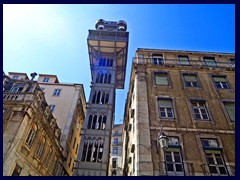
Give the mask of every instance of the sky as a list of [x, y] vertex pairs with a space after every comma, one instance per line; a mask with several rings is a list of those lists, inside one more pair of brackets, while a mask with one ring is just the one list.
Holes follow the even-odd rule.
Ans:
[[10, 72], [21, 72], [26, 73], [30, 78], [30, 73], [35, 72], [38, 74], [50, 74], [57, 75], [60, 83], [78, 83], [84, 85], [85, 97], [88, 102], [91, 82], [90, 65], [87, 44], [88, 29], [95, 29], [95, 24], [98, 19], [103, 19], [107, 21], [115, 21], [124, 20], [127, 24], [127, 30], [129, 33], [129, 41], [125, 85], [125, 89], [116, 89], [115, 122], [118, 124], [123, 122], [125, 101], [127, 97], [132, 61], [138, 48], [162, 49], [177, 50], [187, 50], [215, 52], [235, 53], [235, 4], [196, 4], [192, 5], [188, 4], [116, 4], [114, 5], [108, 4], [19, 4], [3, 4], [3, 71], [7, 74]]

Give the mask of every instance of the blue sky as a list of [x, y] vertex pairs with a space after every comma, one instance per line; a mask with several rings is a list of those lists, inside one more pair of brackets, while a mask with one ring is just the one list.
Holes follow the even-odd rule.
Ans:
[[125, 101], [128, 90], [132, 59], [135, 55], [136, 48], [170, 49], [177, 50], [190, 50], [214, 52], [220, 52], [235, 53], [235, 5], [227, 4], [223, 5], [217, 4], [209, 5], [192, 5], [182, 4], [178, 5], [158, 4], [118, 4], [114, 5], [106, 4], [88, 4], [90, 5], [64, 4], [60, 5], [54, 4], [29, 5], [23, 4], [16, 5], [8, 4], [3, 4], [3, 69], [5, 73], [12, 72], [26, 72], [30, 77], [30, 73], [35, 72], [39, 74], [53, 74], [58, 76], [60, 82], [67, 83], [80, 83], [84, 85], [86, 99], [89, 99], [91, 77], [90, 72], [89, 59], [87, 45], [87, 37], [89, 29], [95, 29], [95, 24], [98, 19], [103, 19], [107, 21], [113, 21], [124, 20], [128, 23], [129, 40], [127, 70], [124, 90], [117, 90], [116, 98], [115, 117], [116, 123], [122, 123]]

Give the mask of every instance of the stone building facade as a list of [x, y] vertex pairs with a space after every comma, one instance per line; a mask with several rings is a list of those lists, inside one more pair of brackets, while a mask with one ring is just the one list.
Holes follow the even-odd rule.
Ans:
[[4, 74], [3, 77], [3, 176], [57, 176], [64, 175], [65, 171], [63, 167], [64, 158], [63, 153], [63, 149], [60, 143], [61, 131], [56, 121], [56, 118], [52, 115], [43, 93], [40, 88], [37, 82], [26, 78], [18, 79], [16, 76], [14, 79], [9, 77]]
[[[82, 84], [70, 83], [60, 83], [56, 75], [46, 74], [39, 74], [37, 81], [40, 87], [43, 92], [50, 109], [50, 110], [53, 115], [57, 119], [57, 123], [61, 131], [60, 143], [63, 148], [63, 153], [66, 159], [63, 164], [67, 173], [64, 175], [72, 176], [75, 166], [75, 160], [76, 160], [80, 142], [81, 137], [80, 130], [82, 128], [85, 117], [86, 109], [86, 104], [84, 88]], [[13, 72], [9, 72], [9, 77], [13, 79], [29, 79], [25, 73]]]
[[81, 137], [80, 131], [83, 125], [85, 117], [86, 109], [86, 102], [84, 88], [82, 84], [70, 83], [60, 83], [56, 75], [43, 74], [39, 74], [37, 82], [38, 82], [40, 87], [43, 91], [47, 101], [53, 114], [57, 119], [57, 121], [61, 130], [62, 135], [60, 140], [62, 146], [64, 150], [64, 156], [66, 157], [66, 161], [64, 162], [64, 166], [69, 176], [72, 176], [76, 165], [75, 161], [77, 158]]
[[[123, 155], [124, 161], [124, 175], [131, 176], [147, 175], [156, 176], [194, 176], [203, 175], [230, 176], [235, 174], [235, 55], [231, 53], [221, 53], [192, 51], [149, 49], [143, 49], [139, 48], [136, 52], [136, 56], [132, 64], [129, 90], [125, 106], [124, 123], [124, 151]], [[168, 137], [168, 149], [162, 149], [158, 141], [159, 136], [162, 132]]]
[[122, 133], [123, 128], [122, 130], [123, 125], [121, 124], [114, 124], [113, 126], [112, 133], [111, 144], [111, 148], [109, 164], [109, 172], [108, 174], [112, 176], [122, 176], [122, 150], [123, 148]]

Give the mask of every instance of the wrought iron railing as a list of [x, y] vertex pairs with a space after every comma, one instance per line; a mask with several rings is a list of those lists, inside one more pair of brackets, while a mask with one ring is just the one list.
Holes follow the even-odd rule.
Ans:
[[182, 67], [186, 67], [190, 66], [190, 67], [212, 68], [226, 68], [229, 70], [235, 70], [235, 64], [225, 61], [226, 62], [214, 61], [216, 62], [212, 64], [208, 64], [203, 60], [191, 60], [190, 58], [188, 62], [182, 62], [178, 60], [180, 59], [165, 59], [147, 58], [140, 58], [134, 57], [133, 60], [133, 64], [150, 64], [158, 66], [172, 67], [176, 67], [180, 66]]

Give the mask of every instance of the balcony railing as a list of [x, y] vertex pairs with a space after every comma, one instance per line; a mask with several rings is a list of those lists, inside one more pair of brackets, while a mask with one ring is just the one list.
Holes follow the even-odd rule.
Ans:
[[182, 62], [178, 60], [180, 59], [168, 59], [150, 58], [140, 58], [134, 57], [133, 60], [133, 64], [150, 64], [158, 66], [173, 67], [186, 67], [191, 66], [189, 67], [204, 68], [226, 68], [229, 70], [235, 70], [235, 64], [233, 64], [229, 62], [223, 62], [215, 61], [215, 63], [211, 64], [211, 65], [201, 60], [191, 60], [190, 58], [188, 62]]
[[160, 161], [159, 163], [158, 161], [159, 167], [159, 176], [194, 176], [195, 174], [193, 163], [189, 163], [183, 162], [185, 163], [177, 162], [172, 162]]

